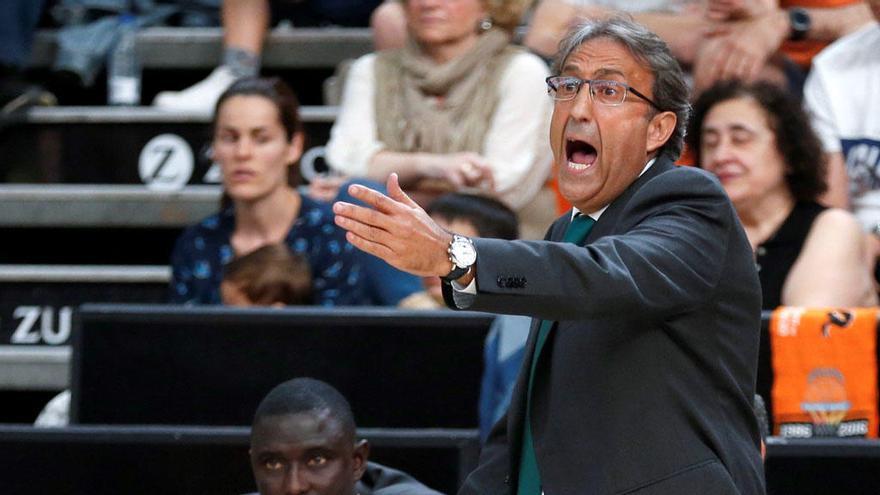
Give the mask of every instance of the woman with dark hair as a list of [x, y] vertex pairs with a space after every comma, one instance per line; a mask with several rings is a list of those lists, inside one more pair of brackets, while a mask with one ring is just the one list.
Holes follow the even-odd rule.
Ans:
[[869, 306], [878, 303], [868, 269], [864, 264], [864, 243], [860, 227], [849, 211], [821, 206], [816, 200], [826, 189], [824, 163], [820, 145], [800, 104], [783, 90], [769, 83], [759, 82], [750, 85], [732, 81], [717, 84], [702, 94], [695, 104], [688, 144], [695, 154], [697, 165], [717, 175], [731, 199], [755, 252], [763, 294], [763, 309], [773, 309], [779, 305], [798, 306]]
[[[287, 85], [278, 79], [245, 78], [236, 82], [220, 97], [215, 110], [212, 145], [213, 157], [221, 168], [224, 193], [220, 211], [186, 230], [178, 240], [172, 255], [171, 301], [204, 304], [219, 304], [223, 266], [237, 256], [242, 256], [268, 244], [282, 243], [308, 260], [313, 279], [313, 301], [320, 305], [397, 304], [397, 300], [376, 302], [367, 286], [370, 275], [364, 265], [376, 267], [346, 241], [344, 232], [335, 226], [329, 205], [314, 200], [298, 192], [298, 161], [302, 153], [304, 137], [296, 97]], [[402, 288], [398, 300], [419, 289], [419, 279], [395, 271], [386, 273], [383, 284]]]

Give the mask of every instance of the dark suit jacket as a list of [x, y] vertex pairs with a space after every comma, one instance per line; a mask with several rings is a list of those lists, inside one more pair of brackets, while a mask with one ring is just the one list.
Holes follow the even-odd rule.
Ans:
[[[477, 294], [469, 310], [530, 315], [534, 318], [523, 364], [506, 420], [499, 421], [482, 453], [479, 467], [468, 478], [460, 494], [515, 494], [529, 365], [540, 319], [557, 320], [537, 364], [532, 401], [532, 433], [545, 494], [723, 495], [732, 494], [757, 495], [764, 494], [763, 469], [759, 451], [759, 431], [752, 407], [755, 384], [760, 326], [761, 296], [752, 251], [729, 200], [715, 178], [699, 169], [676, 166], [662, 157], [606, 209], [581, 247], [560, 242], [475, 239]], [[570, 220], [568, 213], [551, 225], [546, 239], [560, 241]], [[451, 302], [451, 290], [447, 285], [445, 295]]]

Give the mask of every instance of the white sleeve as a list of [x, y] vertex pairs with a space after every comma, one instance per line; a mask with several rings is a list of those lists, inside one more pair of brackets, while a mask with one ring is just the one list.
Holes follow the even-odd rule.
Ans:
[[330, 138], [326, 146], [326, 159], [329, 166], [333, 169], [349, 176], [362, 177], [367, 175], [369, 160], [385, 146], [378, 140], [375, 119], [375, 54], [368, 54], [355, 61], [350, 68], [345, 83], [338, 116], [330, 132]]
[[841, 152], [840, 130], [836, 124], [834, 111], [822, 76], [825, 72], [816, 66], [807, 78], [804, 88], [804, 102], [805, 108], [810, 117], [812, 126], [820, 140], [825, 152]]
[[496, 190], [503, 200], [515, 210], [528, 203], [546, 182], [550, 171], [551, 155], [549, 144], [549, 126], [552, 103], [546, 91], [545, 78], [550, 74], [546, 64], [537, 56], [527, 53], [521, 53], [512, 57], [500, 80], [498, 104], [485, 139], [483, 154], [493, 170]]
[[463, 286], [455, 281], [451, 281], [453, 301], [457, 309], [467, 309], [472, 305], [477, 295], [476, 274], [467, 286]]

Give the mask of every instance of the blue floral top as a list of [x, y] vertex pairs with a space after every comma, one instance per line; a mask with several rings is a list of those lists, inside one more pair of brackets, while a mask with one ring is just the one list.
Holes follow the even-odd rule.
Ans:
[[[333, 214], [328, 204], [318, 202], [303, 195], [299, 214], [287, 235], [285, 242], [295, 252], [303, 255], [309, 262], [313, 277], [313, 293], [315, 304], [326, 306], [371, 304], [363, 271], [364, 257], [350, 244], [346, 241], [344, 232], [333, 223]], [[219, 287], [223, 276], [223, 268], [234, 256], [230, 241], [235, 225], [234, 211], [231, 207], [207, 218], [198, 224], [187, 228], [178, 239], [171, 257], [172, 277], [170, 288], [170, 301], [176, 303], [221, 304]]]

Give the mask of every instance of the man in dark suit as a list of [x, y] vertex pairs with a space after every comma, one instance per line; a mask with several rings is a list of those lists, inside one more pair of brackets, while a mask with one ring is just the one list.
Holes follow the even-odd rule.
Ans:
[[691, 495], [764, 494], [758, 425], [752, 409], [760, 327], [760, 290], [751, 250], [733, 209], [717, 181], [700, 170], [672, 165], [680, 152], [689, 108], [683, 75], [663, 42], [640, 25], [619, 17], [579, 26], [564, 40], [548, 87], [555, 102], [550, 137], [562, 193], [576, 208], [553, 223], [544, 242], [466, 239], [438, 228], [400, 189], [393, 174], [388, 181], [390, 198], [357, 186], [351, 193], [372, 206], [372, 210], [337, 202], [337, 224], [348, 230], [348, 241], [408, 272], [444, 277], [446, 302], [455, 308], [528, 315], [534, 317], [524, 362], [506, 419], [497, 424], [461, 494], [576, 494]]

